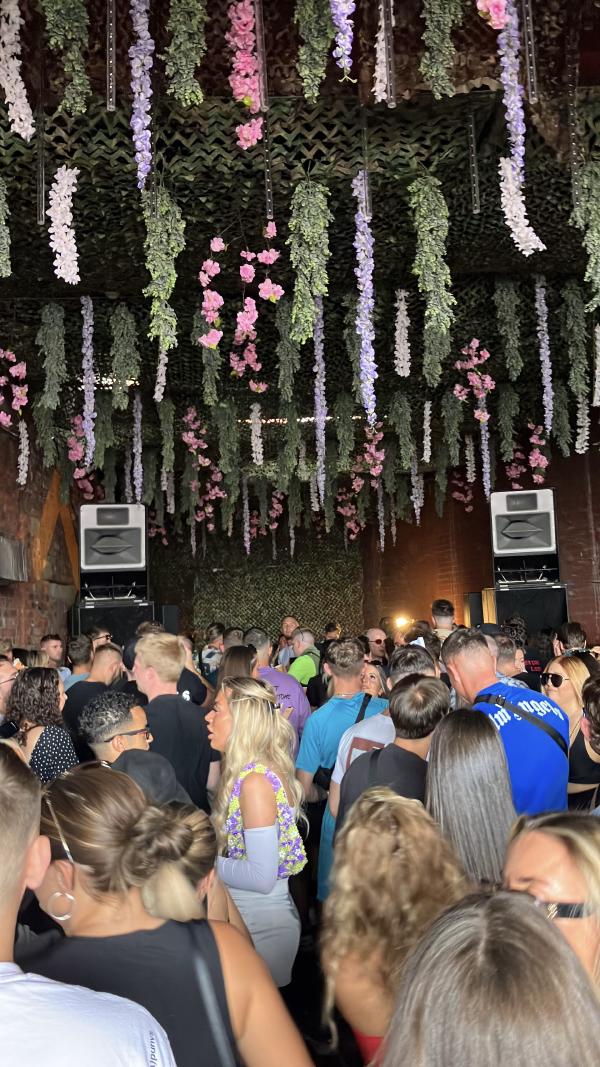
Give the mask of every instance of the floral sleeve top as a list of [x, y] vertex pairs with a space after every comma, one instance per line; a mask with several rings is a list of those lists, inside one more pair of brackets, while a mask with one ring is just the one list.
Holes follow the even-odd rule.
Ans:
[[279, 844], [279, 858], [278, 879], [285, 879], [300, 872], [307, 862], [304, 846], [297, 827], [293, 811], [289, 804], [286, 793], [281, 781], [275, 773], [263, 764], [252, 762], [245, 766], [236, 781], [231, 795], [226, 823], [228, 854], [229, 859], [247, 859], [240, 805], [240, 793], [243, 782], [250, 773], [264, 774], [273, 789], [276, 801]]

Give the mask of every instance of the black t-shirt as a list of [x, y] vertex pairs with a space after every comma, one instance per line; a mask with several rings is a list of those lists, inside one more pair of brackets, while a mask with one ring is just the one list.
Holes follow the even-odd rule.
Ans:
[[152, 750], [164, 756], [172, 764], [179, 782], [188, 793], [193, 803], [204, 810], [209, 811], [206, 786], [210, 763], [220, 759], [220, 754], [210, 748], [204, 713], [194, 704], [177, 694], [165, 694], [154, 698], [146, 707], [148, 726], [153, 736]]
[[145, 708], [148, 702], [147, 696], [138, 689], [135, 680], [129, 680], [124, 676], [112, 686], [113, 690], [121, 693], [125, 693], [134, 697], [137, 706]]
[[[382, 749], [365, 753], [354, 760], [343, 777], [340, 789], [340, 799], [336, 825], [336, 834], [339, 830], [349, 810], [356, 800], [369, 788], [376, 786], [387, 786], [400, 796], [424, 801], [427, 767], [427, 762], [415, 754], [392, 743]], [[369, 782], [370, 762], [378, 751], [374, 781]]]
[[[36, 952], [35, 942], [16, 948], [17, 961], [27, 971], [52, 979], [127, 998], [145, 1007], [165, 1029], [178, 1067], [221, 1067], [222, 1062], [215, 1044], [207, 1010], [201, 995], [194, 967], [195, 954], [199, 954], [206, 963], [210, 979], [233, 1054], [235, 1042], [231, 1026], [218, 950], [208, 922], [179, 923], [170, 921], [155, 930], [142, 930], [129, 934], [104, 937], [69, 937]], [[68, 1035], [64, 1036], [68, 1047]]]
[[207, 695], [207, 690], [199, 677], [192, 671], [184, 667], [177, 684], [177, 691], [183, 698], [199, 706], [203, 704]]
[[327, 688], [327, 684], [323, 679], [320, 672], [310, 679], [306, 687], [306, 696], [312, 708], [320, 708], [328, 699]]
[[95, 760], [96, 756], [86, 742], [81, 740], [79, 734], [79, 716], [84, 707], [95, 697], [107, 691], [108, 687], [103, 683], [84, 680], [71, 686], [67, 692], [67, 698], [63, 713], [63, 720], [72, 738], [79, 761], [86, 762]]

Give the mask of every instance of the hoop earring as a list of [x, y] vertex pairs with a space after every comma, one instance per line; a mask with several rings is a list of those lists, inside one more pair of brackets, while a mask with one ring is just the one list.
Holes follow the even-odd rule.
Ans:
[[47, 906], [47, 911], [51, 918], [60, 923], [64, 922], [71, 918], [72, 911], [70, 910], [61, 915], [53, 913], [51, 906], [53, 899], [57, 897], [63, 897], [73, 904], [76, 898], [70, 893], [62, 891], [54, 891], [49, 898]]

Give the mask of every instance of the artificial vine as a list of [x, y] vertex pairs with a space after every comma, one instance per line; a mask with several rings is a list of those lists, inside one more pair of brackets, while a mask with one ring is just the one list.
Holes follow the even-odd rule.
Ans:
[[293, 402], [282, 405], [280, 416], [285, 419], [284, 438], [283, 447], [278, 458], [278, 475], [277, 484], [279, 488], [286, 489], [292, 476], [298, 467], [298, 459], [301, 440], [301, 435], [296, 408]]
[[425, 29], [423, 33], [423, 39], [426, 49], [421, 61], [420, 70], [430, 87], [435, 100], [445, 96], [454, 96], [454, 89], [449, 72], [453, 64], [454, 50], [451, 35], [453, 28], [460, 24], [463, 12], [463, 0], [423, 0], [423, 16], [425, 20]]
[[43, 393], [33, 406], [32, 413], [36, 431], [37, 442], [42, 454], [43, 468], [52, 468], [56, 466], [58, 458], [56, 431], [52, 409], [43, 403], [44, 395]]
[[347, 392], [341, 392], [336, 398], [334, 405], [334, 414], [336, 421], [336, 429], [338, 444], [338, 452], [337, 463], [338, 469], [343, 470], [349, 469], [351, 465], [351, 459], [355, 443], [355, 430], [353, 417], [354, 409], [354, 403], [352, 398]]
[[302, 82], [304, 94], [307, 100], [314, 104], [318, 98], [320, 86], [325, 76], [327, 62], [334, 35], [334, 29], [331, 13], [330, 0], [296, 0], [294, 19], [303, 42], [300, 46], [298, 56], [298, 71]]
[[236, 504], [240, 491], [240, 457], [239, 430], [236, 410], [233, 404], [229, 401], [217, 405], [214, 410], [218, 434], [219, 448], [219, 468], [224, 476], [224, 486], [227, 494], [222, 506], [222, 516], [223, 526], [228, 532], [232, 521]]
[[131, 382], [137, 382], [140, 371], [140, 354], [138, 346], [137, 327], [135, 317], [125, 304], [121, 303], [115, 308], [110, 317], [110, 323], [112, 339], [111, 352], [111, 374], [113, 381], [112, 405], [115, 410], [127, 410], [129, 398], [129, 386]]
[[448, 480], [449, 453], [445, 442], [441, 441], [436, 449], [435, 464], [435, 506], [436, 514], [441, 518], [444, 512]]
[[170, 36], [170, 43], [167, 47], [164, 56], [166, 73], [169, 82], [167, 93], [174, 96], [178, 103], [185, 108], [203, 103], [203, 95], [201, 87], [195, 76], [195, 70], [200, 64], [206, 52], [205, 25], [207, 19], [206, 0], [170, 0], [170, 7], [166, 30]]
[[62, 53], [67, 84], [62, 104], [63, 109], [73, 116], [85, 113], [91, 92], [90, 85], [81, 53], [88, 48], [88, 35], [89, 23], [85, 0], [41, 0], [45, 18], [50, 47]]
[[388, 495], [393, 499], [397, 486], [397, 441], [392, 437], [390, 440], [386, 441], [382, 475], [383, 487]]
[[293, 341], [302, 344], [312, 338], [317, 315], [316, 298], [328, 294], [327, 263], [330, 255], [328, 231], [332, 216], [327, 204], [329, 192], [325, 186], [309, 179], [304, 179], [296, 186], [292, 198], [289, 226], [290, 233], [286, 243], [290, 246], [290, 259], [296, 274], [291, 320], [292, 324], [290, 334]]
[[583, 243], [588, 255], [588, 261], [584, 280], [590, 285], [592, 296], [585, 308], [589, 313], [600, 308], [600, 161], [590, 161], [583, 167], [581, 177], [581, 191], [578, 204], [573, 213], [573, 221], [583, 232]]
[[11, 273], [10, 252], [10, 234], [7, 223], [9, 215], [9, 210], [7, 198], [7, 185], [3, 178], [0, 178], [0, 277], [9, 277]]
[[142, 195], [143, 212], [146, 226], [145, 250], [147, 267], [152, 281], [142, 292], [151, 299], [150, 323], [148, 333], [149, 339], [158, 339], [160, 354], [165, 354], [177, 345], [176, 327], [177, 323], [175, 312], [168, 302], [176, 282], [175, 260], [185, 246], [184, 234], [185, 224], [180, 209], [163, 186], [155, 190], [143, 190]]
[[108, 449], [104, 457], [103, 476], [102, 482], [104, 493], [104, 498], [107, 503], [114, 503], [116, 494], [117, 473], [116, 468], [116, 454], [114, 449]]
[[409, 398], [404, 394], [396, 394], [391, 403], [388, 415], [388, 420], [396, 432], [398, 441], [400, 468], [407, 471], [411, 466], [414, 450], [414, 444], [411, 425], [411, 406]]
[[294, 396], [294, 382], [295, 376], [300, 366], [300, 348], [291, 337], [292, 311], [289, 300], [285, 298], [278, 302], [276, 312], [276, 325], [279, 336], [276, 352], [279, 370], [278, 384], [280, 397], [283, 403], [292, 403]]
[[448, 459], [450, 467], [457, 467], [460, 462], [460, 446], [461, 440], [460, 433], [462, 426], [464, 414], [464, 406], [453, 392], [446, 392], [443, 397], [441, 405], [444, 428], [444, 437], [448, 452]]
[[352, 392], [356, 403], [361, 404], [360, 367], [360, 338], [356, 329], [356, 321], [357, 299], [353, 294], [346, 294], [343, 298], [344, 313], [343, 338], [350, 365], [352, 369]]
[[431, 174], [417, 177], [408, 190], [410, 207], [413, 213], [417, 239], [417, 247], [413, 273], [417, 276], [419, 291], [425, 295], [425, 315], [423, 372], [428, 385], [436, 386], [440, 380], [442, 363], [450, 351], [450, 331], [454, 318], [453, 308], [456, 302], [450, 290], [451, 279], [445, 256], [448, 231], [448, 209], [441, 191], [441, 183]]
[[157, 491], [157, 478], [158, 458], [156, 449], [152, 448], [148, 448], [143, 450], [143, 459], [142, 463], [144, 475], [142, 502], [149, 507], [154, 503]]
[[58, 407], [61, 400], [63, 387], [67, 379], [67, 368], [65, 352], [65, 315], [63, 307], [55, 303], [51, 303], [43, 306], [41, 314], [41, 323], [36, 336], [36, 343], [39, 347], [43, 356], [45, 377], [44, 390], [40, 398], [40, 405], [49, 410], [54, 410]]
[[175, 409], [173, 401], [167, 397], [158, 405], [158, 412], [160, 424], [161, 436], [162, 470], [166, 475], [174, 471], [175, 459], [175, 447], [174, 424]]
[[586, 324], [585, 307], [583, 296], [580, 286], [573, 280], [568, 280], [562, 291], [563, 301], [562, 332], [563, 340], [568, 356], [569, 369], [568, 386], [572, 393], [580, 399], [586, 397], [589, 391], [588, 372], [588, 337]]
[[516, 381], [520, 374], [523, 366], [523, 361], [520, 349], [520, 298], [516, 287], [513, 282], [502, 279], [497, 279], [495, 284], [494, 293], [498, 329], [504, 361], [510, 381]]
[[[217, 388], [220, 378], [223, 359], [218, 346], [214, 347], [206, 345], [201, 345], [203, 372], [203, 400], [207, 407], [214, 407], [218, 402], [218, 392]], [[194, 345], [199, 345], [199, 338], [205, 335], [210, 328], [199, 308], [195, 311], [192, 328], [191, 340]]]
[[553, 411], [552, 436], [559, 450], [564, 457], [570, 457], [572, 439], [572, 433], [569, 414], [569, 402], [568, 393], [565, 384], [561, 381], [554, 382]]
[[506, 384], [499, 388], [498, 399], [498, 427], [500, 435], [500, 454], [503, 462], [509, 463], [513, 456], [515, 441], [515, 421], [519, 413], [519, 396], [512, 386]]
[[106, 392], [101, 392], [96, 394], [96, 418], [94, 426], [95, 442], [93, 461], [94, 469], [103, 470], [106, 452], [113, 447], [115, 443], [114, 430], [112, 418], [112, 404], [110, 395]]

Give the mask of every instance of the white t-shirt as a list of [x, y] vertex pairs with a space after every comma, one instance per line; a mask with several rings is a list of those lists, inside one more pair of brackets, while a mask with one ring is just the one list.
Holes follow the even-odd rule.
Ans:
[[7, 1067], [176, 1067], [167, 1036], [162, 1028], [146, 1009], [123, 998], [53, 981], [40, 976], [24, 973], [15, 963], [0, 963], [0, 1062]]
[[382, 748], [391, 743], [395, 740], [395, 729], [389, 715], [379, 713], [353, 725], [345, 731], [340, 740], [336, 761], [332, 777], [334, 783], [339, 784], [353, 760], [364, 753], [375, 748]]

